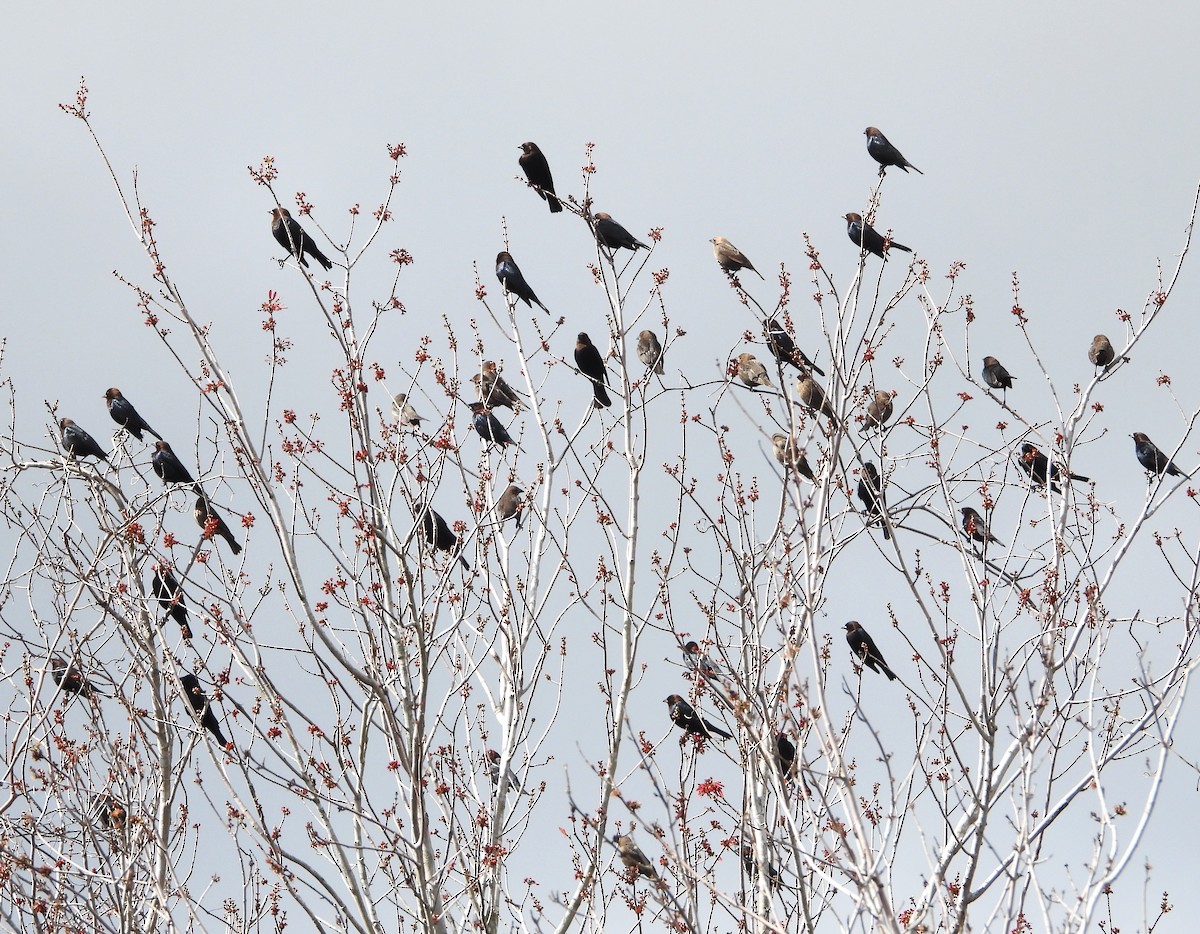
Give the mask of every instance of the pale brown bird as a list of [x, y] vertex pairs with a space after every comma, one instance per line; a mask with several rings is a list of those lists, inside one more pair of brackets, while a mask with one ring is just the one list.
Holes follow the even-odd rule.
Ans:
[[766, 368], [751, 353], [742, 353], [737, 359], [737, 375], [744, 384], [754, 390], [758, 387], [774, 388]]
[[726, 238], [717, 236], [711, 239], [714, 256], [720, 267], [728, 273], [733, 274], [742, 269], [749, 269], [757, 274], [765, 281], [765, 277], [755, 269], [746, 256], [730, 243]]
[[815, 477], [804, 452], [800, 450], [795, 440], [782, 433], [774, 433], [772, 437], [772, 445], [776, 459], [785, 469], [791, 468], [809, 480], [815, 482]]
[[980, 543], [994, 542], [999, 545], [1003, 546], [1002, 542], [991, 533], [983, 517], [972, 507], [962, 507], [960, 511], [962, 515], [962, 527], [965, 533], [973, 540]]
[[1115, 360], [1115, 351], [1109, 339], [1104, 334], [1098, 334], [1094, 338], [1089, 349], [1088, 356], [1091, 363], [1096, 366], [1102, 366], [1107, 369]]
[[865, 435], [876, 429], [882, 430], [885, 424], [891, 417], [893, 413], [893, 397], [889, 392], [880, 390], [875, 393], [873, 400], [867, 405], [866, 416], [860, 432]]
[[664, 374], [663, 359], [663, 350], [655, 333], [649, 330], [644, 330], [640, 332], [637, 344], [637, 354], [640, 361], [660, 376]]
[[840, 427], [840, 422], [822, 387], [815, 381], [810, 373], [802, 371], [796, 382], [795, 390], [798, 399], [802, 405], [814, 412], [818, 412], [829, 418], [835, 427]]
[[498, 372], [497, 362], [489, 360], [482, 364], [481, 372], [472, 376], [472, 383], [475, 384], [480, 401], [484, 402], [489, 408], [502, 407], [508, 407], [515, 412], [519, 411], [521, 403], [518, 395]]
[[403, 392], [394, 396], [392, 410], [394, 416], [400, 426], [419, 428], [423, 417], [418, 414]]
[[629, 835], [617, 835], [613, 841], [617, 848], [619, 857], [627, 870], [634, 870], [634, 872], [626, 872], [630, 882], [638, 876], [644, 876], [651, 879], [657, 879], [658, 875], [650, 861], [635, 843]]
[[515, 516], [517, 520], [515, 527], [519, 530], [523, 521], [524, 495], [523, 488], [511, 483], [496, 502], [496, 514], [501, 523]]

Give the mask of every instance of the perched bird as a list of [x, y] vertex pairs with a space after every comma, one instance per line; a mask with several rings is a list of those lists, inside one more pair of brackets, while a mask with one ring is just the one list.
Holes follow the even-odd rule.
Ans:
[[195, 482], [190, 473], [174, 453], [170, 445], [165, 441], [161, 440], [155, 443], [156, 451], [152, 458], [152, 467], [154, 471], [166, 484], [179, 483], [187, 483], [192, 485], [193, 491], [202, 496], [203, 492], [199, 484]]
[[481, 372], [472, 376], [472, 382], [475, 384], [480, 401], [484, 402], [489, 408], [495, 408], [501, 406], [508, 407], [515, 412], [519, 411], [521, 403], [518, 395], [498, 372], [496, 362], [488, 360], [482, 364]]
[[522, 153], [518, 161], [528, 180], [543, 200], [547, 201], [551, 213], [560, 213], [563, 209], [562, 204], [555, 195], [555, 188], [548, 161], [535, 142], [525, 142], [519, 145]]
[[688, 641], [684, 646], [683, 658], [685, 665], [703, 678], [720, 678], [722, 674], [720, 669], [699, 646], [696, 641]]
[[61, 418], [59, 424], [62, 443], [65, 450], [74, 457], [79, 458], [91, 456], [107, 461], [107, 455], [97, 442], [88, 433], [69, 418]]
[[235, 556], [241, 553], [242, 547], [236, 540], [231, 530], [207, 498], [202, 494], [197, 498], [194, 508], [194, 516], [197, 524], [204, 532], [204, 538], [208, 539], [217, 534], [226, 541]]
[[892, 248], [911, 253], [911, 248], [885, 237], [877, 232], [874, 228], [864, 222], [858, 213], [850, 212], [843, 216], [847, 223], [847, 232], [850, 240], [863, 250], [887, 260], [886, 250]]
[[802, 370], [796, 381], [795, 388], [797, 398], [803, 406], [814, 412], [818, 412], [830, 419], [835, 428], [840, 427], [841, 423], [823, 388], [816, 383], [810, 372]]
[[755, 269], [746, 256], [730, 243], [726, 238], [717, 236], [711, 239], [714, 256], [721, 269], [728, 273], [733, 274], [742, 269], [749, 269], [757, 274], [765, 281], [765, 277]]
[[124, 805], [109, 793], [104, 793], [93, 796], [92, 803], [92, 813], [101, 826], [107, 830], [123, 830], [127, 821], [127, 810]]
[[1046, 485], [1047, 481], [1054, 492], [1059, 493], [1063, 492], [1058, 484], [1061, 473], [1065, 473], [1068, 480], [1077, 480], [1083, 482], [1089, 482], [1090, 478], [1066, 470], [1060, 471], [1059, 465], [1050, 461], [1040, 450], [1031, 443], [1025, 442], [1021, 446], [1017, 463], [1030, 477], [1032, 483], [1036, 486]]
[[126, 400], [118, 388], [113, 387], [107, 390], [105, 396], [109, 413], [113, 420], [128, 431], [138, 442], [143, 440], [143, 430], [162, 441], [161, 436], [143, 419], [132, 404]]
[[420, 429], [420, 423], [425, 419], [418, 414], [404, 393], [398, 393], [393, 398], [392, 412], [399, 425]]
[[1146, 434], [1139, 432], [1130, 435], [1135, 442], [1135, 452], [1138, 460], [1145, 470], [1154, 475], [1179, 476], [1189, 476], [1172, 462], [1149, 438]]
[[805, 453], [799, 449], [796, 440], [781, 433], [774, 433], [772, 437], [772, 445], [776, 459], [785, 469], [790, 468], [795, 470], [810, 481], [815, 482], [815, 474], [807, 461]]
[[700, 717], [689, 703], [681, 695], [673, 694], [664, 700], [668, 704], [670, 719], [686, 733], [706, 738], [711, 738], [715, 735], [728, 739], [733, 738], [731, 734], [717, 727]]
[[[758, 875], [758, 867], [756, 863], [753, 847], [748, 844], [743, 844], [740, 851], [741, 860], [748, 878], [755, 879]], [[782, 883], [782, 876], [768, 859], [765, 868], [769, 887], [773, 889], [779, 887]]]
[[881, 131], [874, 127], [869, 126], [863, 131], [867, 138], [867, 151], [880, 165], [879, 176], [884, 177], [887, 167], [892, 166], [899, 167], [907, 173], [910, 168], [922, 175], [921, 170], [906, 160], [904, 156], [890, 143]]
[[223, 748], [228, 747], [229, 743], [223, 734], [216, 716], [212, 708], [211, 703], [201, 687], [195, 675], [188, 673], [180, 676], [180, 682], [183, 688], [183, 693], [200, 725], [214, 736]]
[[741, 381], [753, 391], [760, 387], [775, 388], [764, 365], [756, 359], [752, 353], [741, 353], [737, 359], [736, 374]]
[[287, 209], [277, 208], [270, 212], [272, 218], [271, 231], [276, 241], [293, 255], [300, 265], [308, 267], [304, 254], [311, 256], [326, 270], [331, 269], [332, 263], [321, 251], [295, 220], [291, 216]]
[[[617, 848], [619, 857], [626, 868], [631, 881], [639, 875], [657, 880], [658, 875], [654, 867], [646, 856], [634, 842], [629, 835], [617, 835], [613, 841]], [[632, 874], [627, 870], [635, 870]]]
[[155, 565], [151, 585], [151, 592], [162, 610], [179, 625], [184, 640], [190, 641], [193, 636], [189, 623], [189, 615], [182, 590], [170, 567], [163, 565]]
[[1115, 351], [1109, 339], [1104, 334], [1098, 334], [1093, 339], [1088, 352], [1088, 358], [1093, 365], [1107, 368], [1115, 361]]
[[649, 246], [639, 241], [608, 214], [604, 212], [597, 212], [594, 216], [596, 238], [601, 244], [613, 252], [621, 248], [625, 248], [635, 252], [640, 248], [651, 249]]
[[[486, 752], [486, 758], [485, 767], [494, 788], [498, 788], [500, 781], [500, 767], [502, 758], [499, 752], [489, 748]], [[509, 789], [520, 792], [522, 787], [511, 768], [506, 771], [506, 782]]]
[[1002, 364], [993, 356], [985, 356], [981, 375], [985, 383], [992, 388], [1005, 390], [1012, 387], [1013, 378]]
[[607, 373], [602, 356], [586, 333], [580, 332], [577, 337], [577, 342], [574, 355], [577, 366], [580, 372], [591, 381], [594, 395], [594, 408], [608, 407], [612, 404], [605, 387], [607, 386]]
[[890, 392], [880, 390], [875, 392], [873, 400], [868, 404], [864, 421], [860, 433], [865, 435], [876, 429], [882, 431], [885, 424], [891, 417], [893, 413], [893, 398]]
[[800, 370], [810, 370], [824, 376], [825, 372], [818, 367], [798, 348], [785, 328], [775, 318], [768, 318], [764, 323], [763, 328], [768, 348], [776, 359], [782, 364], [790, 364]]
[[785, 733], [781, 732], [776, 735], [776, 763], [785, 781], [792, 777], [795, 770], [796, 748]]
[[982, 543], [994, 542], [1003, 547], [1003, 543], [992, 534], [982, 516], [971, 507], [962, 507], [960, 511], [962, 515], [962, 527], [965, 533], [974, 541]]
[[520, 530], [523, 519], [523, 512], [525, 504], [524, 497], [524, 490], [516, 484], [510, 484], [497, 501], [495, 508], [498, 519], [502, 523], [515, 516], [517, 521], [515, 528]]
[[868, 525], [872, 524], [875, 518], [879, 519], [885, 539], [891, 539], [891, 534], [884, 517], [886, 506], [879, 473], [873, 462], [863, 464], [857, 489], [857, 494], [864, 507], [863, 511], [868, 517]]
[[103, 696], [86, 678], [75, 665], [69, 663], [59, 655], [55, 654], [50, 657], [50, 673], [56, 685], [64, 692], [81, 696], [90, 700]]
[[852, 620], [845, 624], [845, 629], [847, 633], [847, 641], [860, 662], [873, 671], [884, 674], [889, 681], [896, 680], [896, 676], [888, 666], [871, 637], [858, 622]]
[[426, 506], [419, 518], [424, 538], [430, 547], [436, 550], [454, 553], [466, 569], [470, 572], [470, 566], [462, 554], [457, 537], [443, 518], [437, 512]]
[[510, 253], [503, 251], [497, 254], [496, 263], [496, 274], [503, 287], [511, 294], [525, 301], [530, 308], [535, 303], [549, 314], [549, 310], [538, 298], [526, 281]]
[[655, 333], [649, 330], [642, 330], [639, 335], [636, 349], [639, 360], [656, 374], [663, 375], [664, 371], [663, 359], [664, 360], [663, 350]]
[[477, 434], [483, 439], [499, 445], [502, 449], [508, 445], [518, 446], [504, 426], [485, 404], [479, 401], [467, 403], [472, 412], [472, 424]]

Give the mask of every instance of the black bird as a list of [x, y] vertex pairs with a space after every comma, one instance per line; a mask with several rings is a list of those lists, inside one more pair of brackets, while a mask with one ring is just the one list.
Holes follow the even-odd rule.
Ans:
[[[197, 524], [205, 533], [205, 537], [210, 539], [212, 535], [219, 535], [227, 542], [233, 555], [239, 555], [243, 548], [236, 540], [231, 530], [216, 510], [204, 495], [199, 495], [194, 506], [194, 516]], [[209, 527], [210, 521], [215, 523], [210, 532]]]
[[180, 680], [185, 697], [202, 727], [212, 734], [223, 748], [228, 747], [229, 743], [221, 730], [220, 725], [214, 712], [211, 703], [193, 674], [188, 673], [180, 676]]
[[863, 133], [868, 137], [867, 146], [868, 152], [880, 165], [879, 176], [885, 176], [887, 166], [896, 166], [907, 172], [910, 168], [922, 175], [923, 172], [905, 158], [887, 139], [881, 131], [874, 127], [868, 126]]
[[619, 857], [626, 869], [636, 871], [632, 876], [631, 881], [640, 875], [652, 879], [657, 879], [658, 875], [651, 862], [635, 843], [629, 835], [617, 835], [613, 841], [617, 848]]
[[875, 518], [879, 518], [885, 540], [890, 539], [891, 533], [883, 517], [886, 507], [880, 476], [873, 462], [867, 462], [862, 467], [857, 488], [857, 496], [864, 505], [864, 512], [869, 518], [868, 524], [872, 524]]
[[635, 252], [640, 248], [650, 249], [649, 246], [639, 241], [608, 214], [604, 212], [597, 212], [594, 216], [596, 236], [600, 243], [613, 252], [621, 248], [625, 248]]
[[481, 372], [472, 376], [472, 381], [476, 386], [480, 401], [484, 402], [489, 408], [502, 407], [508, 407], [515, 412], [519, 411], [521, 404], [519, 396], [499, 373], [496, 361], [483, 361]]
[[601, 355], [586, 333], [580, 332], [577, 337], [577, 342], [574, 356], [579, 371], [592, 382], [594, 397], [594, 407], [599, 408], [608, 407], [612, 404], [605, 387], [607, 386], [607, 372]]
[[981, 375], [985, 383], [992, 388], [1006, 390], [1012, 387], [1013, 378], [1002, 364], [993, 356], [985, 356]]
[[686, 665], [704, 679], [721, 677], [721, 670], [700, 647], [696, 641], [688, 641], [684, 646], [683, 658]]
[[92, 796], [92, 814], [104, 829], [120, 831], [124, 829], [127, 819], [127, 810], [124, 805], [109, 793]]
[[516, 484], [510, 484], [496, 502], [496, 514], [501, 523], [515, 516], [517, 521], [515, 527], [519, 530], [523, 521], [524, 497], [524, 490]]
[[476, 401], [468, 403], [472, 413], [472, 424], [477, 434], [486, 441], [492, 442], [498, 445], [503, 449], [506, 445], [518, 446], [499, 419], [487, 408], [483, 402]]
[[509, 293], [524, 301], [531, 307], [535, 303], [549, 314], [549, 310], [538, 298], [526, 281], [510, 253], [503, 251], [496, 256], [496, 276]]
[[852, 212], [844, 215], [847, 225], [847, 232], [850, 240], [864, 250], [887, 260], [885, 250], [892, 248], [911, 253], [911, 248], [892, 240], [886, 238], [869, 225], [864, 222], [861, 215]]
[[555, 188], [548, 162], [536, 143], [526, 142], [519, 145], [522, 153], [518, 161], [528, 180], [534, 187], [540, 197], [547, 201], [551, 213], [560, 213], [563, 209], [562, 204], [555, 195]]
[[824, 376], [825, 372], [818, 367], [798, 348], [785, 328], [775, 318], [769, 318], [764, 322], [763, 329], [768, 347], [774, 357], [782, 364], [790, 364], [802, 371], [807, 370], [813, 371], [820, 375]]
[[59, 655], [55, 654], [50, 657], [50, 673], [56, 685], [64, 692], [81, 696], [90, 700], [103, 696], [86, 678], [75, 665], [69, 663]]
[[469, 572], [470, 566], [462, 554], [457, 537], [440, 514], [426, 506], [421, 514], [420, 521], [423, 534], [427, 543], [431, 548], [456, 554], [459, 560]]
[[780, 732], [776, 736], [776, 761], [785, 782], [793, 776], [795, 768], [796, 748], [785, 733]]
[[271, 231], [276, 241], [293, 255], [302, 266], [309, 267], [304, 254], [311, 256], [326, 270], [331, 269], [332, 263], [321, 251], [295, 220], [291, 216], [287, 209], [277, 208], [270, 212], [272, 218]]
[[155, 565], [151, 585], [151, 592], [162, 610], [179, 625], [184, 640], [190, 641], [193, 635], [189, 623], [189, 615], [182, 590], [171, 569], [162, 565]]
[[1068, 470], [1061, 470], [1058, 464], [1051, 462], [1037, 447], [1025, 441], [1021, 446], [1017, 463], [1030, 477], [1032, 483], [1036, 486], [1046, 485], [1048, 479], [1052, 490], [1057, 493], [1062, 492], [1058, 482], [1060, 478], [1060, 474], [1065, 473], [1068, 480], [1075, 480], [1088, 483], [1091, 478], [1073, 473]]
[[994, 542], [999, 545], [1003, 546], [1002, 542], [993, 535], [982, 516], [972, 507], [962, 507], [960, 511], [962, 515], [962, 527], [965, 533], [973, 540], [980, 543]]
[[161, 440], [155, 443], [156, 452], [152, 458], [152, 467], [154, 471], [166, 484], [179, 483], [192, 484], [192, 490], [203, 497], [203, 492], [201, 487], [174, 453], [170, 445], [165, 441]]
[[686, 733], [706, 738], [711, 738], [715, 735], [728, 739], [733, 738], [731, 734], [717, 727], [700, 717], [689, 703], [681, 695], [673, 694], [664, 700], [668, 704], [670, 719]]
[[[487, 749], [486, 754], [486, 760], [485, 767], [494, 788], [498, 787], [500, 780], [500, 772], [501, 754], [493, 749]], [[507, 771], [507, 784], [509, 789], [520, 792], [522, 787], [510, 767]]]
[[[740, 852], [741, 860], [748, 878], [753, 879], [757, 878], [758, 872], [758, 867], [755, 860], [754, 849], [750, 844], [742, 844]], [[769, 860], [766, 864], [766, 876], [770, 889], [778, 888], [782, 883], [782, 876]]]
[[91, 456], [107, 461], [107, 455], [90, 434], [76, 424], [72, 419], [62, 418], [59, 422], [61, 437], [64, 449], [73, 457], [80, 458]]
[[896, 676], [888, 666], [871, 637], [858, 622], [853, 620], [844, 625], [847, 633], [847, 641], [860, 662], [873, 671], [884, 674], [890, 680], [896, 680]]
[[1179, 476], [1189, 476], [1176, 466], [1149, 438], [1146, 434], [1139, 432], [1130, 435], [1135, 442], [1135, 451], [1138, 460], [1145, 470], [1154, 475]]
[[162, 441], [161, 436], [143, 419], [132, 404], [126, 400], [118, 388], [113, 387], [107, 390], [105, 396], [110, 416], [119, 425], [123, 427], [138, 441], [143, 441], [143, 430]]

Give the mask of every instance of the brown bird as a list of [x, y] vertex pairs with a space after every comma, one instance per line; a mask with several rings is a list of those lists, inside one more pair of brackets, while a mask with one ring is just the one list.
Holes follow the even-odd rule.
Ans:
[[223, 748], [228, 747], [229, 743], [221, 731], [220, 725], [211, 703], [194, 674], [188, 673], [180, 676], [180, 682], [183, 689], [184, 696], [191, 708], [194, 716], [203, 728], [212, 734]]
[[711, 738], [715, 735], [728, 739], [733, 735], [712, 724], [698, 715], [692, 706], [681, 695], [673, 694], [664, 700], [668, 704], [670, 719], [686, 733], [704, 738]]
[[1058, 482], [1061, 473], [1066, 473], [1067, 479], [1088, 482], [1090, 478], [1063, 470], [1031, 443], [1025, 442], [1021, 446], [1017, 462], [1019, 467], [1029, 475], [1032, 483], [1036, 486], [1046, 485], [1047, 481], [1055, 493], [1062, 493]]
[[182, 590], [170, 567], [156, 564], [151, 582], [151, 592], [164, 612], [177, 623], [180, 628], [184, 641], [190, 641], [193, 636], [189, 623], [189, 615]]
[[812, 362], [795, 343], [784, 327], [775, 318], [769, 318], [764, 322], [763, 329], [767, 345], [773, 356], [782, 364], [790, 364], [799, 370], [811, 370], [821, 375], [825, 375], [823, 371]]
[[635, 252], [640, 248], [650, 249], [650, 247], [638, 240], [608, 214], [604, 212], [597, 212], [594, 216], [596, 238], [608, 249], [614, 252], [622, 247]]
[[525, 142], [519, 145], [522, 153], [518, 161], [528, 180], [540, 197], [547, 201], [551, 213], [560, 213], [563, 209], [562, 204], [555, 195], [555, 187], [548, 161], [535, 142]]
[[749, 269], [757, 274], [765, 281], [765, 277], [757, 271], [745, 256], [725, 238], [717, 236], [709, 240], [713, 245], [713, 253], [721, 269], [728, 273], [733, 274], [742, 269]]
[[911, 253], [911, 248], [881, 235], [871, 226], [865, 223], [858, 213], [851, 212], [844, 215], [847, 225], [847, 232], [849, 239], [861, 249], [887, 260], [886, 250], [892, 248]]
[[426, 506], [422, 511], [418, 519], [425, 540], [429, 547], [438, 550], [456, 554], [458, 559], [467, 570], [471, 570], [470, 566], [462, 554], [462, 550], [457, 537], [443, 518], [437, 512]]
[[633, 881], [639, 876], [657, 880], [658, 874], [647, 857], [633, 841], [630, 835], [617, 835], [613, 841], [617, 848], [619, 857], [626, 868], [627, 881]]
[[800, 449], [795, 439], [781, 433], [774, 433], [771, 438], [775, 458], [786, 469], [791, 468], [809, 480], [815, 483], [815, 477], [811, 467], [807, 461], [805, 453]]
[[64, 449], [74, 458], [81, 458], [91, 456], [107, 461], [107, 455], [94, 438], [71, 419], [67, 418], [61, 418], [59, 424], [61, 437]]
[[639, 335], [636, 349], [639, 360], [656, 374], [663, 375], [664, 371], [663, 363], [664, 359], [663, 350], [655, 333], [649, 330], [642, 330]]
[[857, 489], [858, 497], [864, 506], [863, 512], [868, 518], [868, 525], [873, 524], [875, 519], [879, 520], [885, 540], [890, 539], [891, 534], [884, 516], [886, 508], [881, 478], [877, 469], [873, 462], [863, 464]]
[[884, 674], [889, 681], [896, 680], [896, 676], [889, 667], [871, 637], [858, 622], [852, 620], [845, 624], [845, 629], [847, 633], [847, 641], [860, 663], [875, 672]]
[[419, 429], [421, 423], [424, 419], [416, 411], [404, 393], [398, 393], [393, 398], [392, 412], [400, 426], [410, 427]]
[[143, 441], [143, 430], [162, 441], [161, 436], [143, 419], [132, 404], [126, 400], [119, 388], [108, 388], [105, 394], [109, 414], [116, 423], [124, 428], [138, 441]]
[[605, 408], [611, 406], [611, 400], [606, 390], [608, 380], [603, 358], [586, 333], [580, 332], [577, 336], [577, 342], [574, 355], [578, 369], [592, 384], [595, 408]]
[[751, 353], [741, 353], [737, 359], [736, 373], [739, 379], [753, 391], [760, 387], [775, 388], [765, 367]]
[[890, 392], [880, 390], [875, 392], [873, 400], [868, 404], [864, 421], [860, 433], [865, 435], [876, 429], [882, 431], [885, 424], [891, 417], [893, 413], [893, 398]]
[[795, 384], [796, 396], [802, 405], [814, 412], [818, 412], [830, 419], [835, 428], [840, 428], [841, 424], [833, 407], [822, 388], [807, 371], [802, 371]]
[[81, 696], [93, 701], [98, 697], [104, 696], [91, 684], [75, 665], [69, 663], [59, 655], [55, 654], [50, 657], [50, 673], [56, 685], [64, 692]]
[[201, 495], [197, 498], [194, 508], [194, 516], [197, 524], [203, 531], [203, 539], [211, 539], [214, 535], [218, 535], [226, 541], [235, 556], [241, 553], [242, 547], [236, 540], [232, 532], [223, 519], [205, 496]]
[[1012, 388], [1013, 378], [1006, 369], [994, 356], [985, 356], [981, 375], [985, 383], [993, 389], [1003, 389]]
[[495, 508], [498, 519], [502, 523], [515, 516], [517, 520], [514, 528], [520, 530], [523, 519], [523, 510], [525, 505], [524, 496], [524, 490], [516, 484], [510, 484], [497, 501]]
[[1107, 368], [1115, 361], [1115, 351], [1109, 339], [1104, 334], [1098, 334], [1093, 339], [1088, 352], [1088, 358], [1093, 365]]
[[974, 541], [982, 543], [995, 542], [1003, 547], [1003, 543], [992, 534], [982, 516], [971, 507], [962, 507], [960, 511], [963, 517], [962, 522], [962, 527], [965, 533]]
[[309, 267], [304, 254], [311, 256], [326, 270], [331, 269], [332, 263], [321, 251], [295, 220], [291, 218], [290, 212], [286, 209], [276, 208], [270, 212], [272, 218], [271, 231], [276, 241], [285, 249], [304, 267]]
[[867, 148], [869, 153], [880, 165], [879, 175], [883, 178], [889, 165], [899, 167], [906, 172], [910, 168], [922, 175], [924, 173], [905, 159], [905, 158], [887, 139], [881, 131], [874, 127], [869, 126], [863, 131], [867, 138]]
[[124, 805], [109, 793], [94, 795], [92, 802], [92, 814], [104, 829], [119, 831], [123, 830], [127, 821], [127, 810]]
[[472, 382], [476, 387], [479, 398], [490, 408], [501, 407], [508, 407], [515, 412], [519, 411], [521, 405], [519, 396], [498, 372], [496, 361], [487, 360], [482, 365], [481, 372], [472, 376]]

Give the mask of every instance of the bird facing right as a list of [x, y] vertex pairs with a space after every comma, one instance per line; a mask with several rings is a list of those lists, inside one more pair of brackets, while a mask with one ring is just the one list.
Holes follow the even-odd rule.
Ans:
[[760, 387], [774, 388], [767, 371], [763, 364], [755, 358], [753, 354], [743, 353], [737, 358], [736, 373], [741, 382], [753, 391]]

